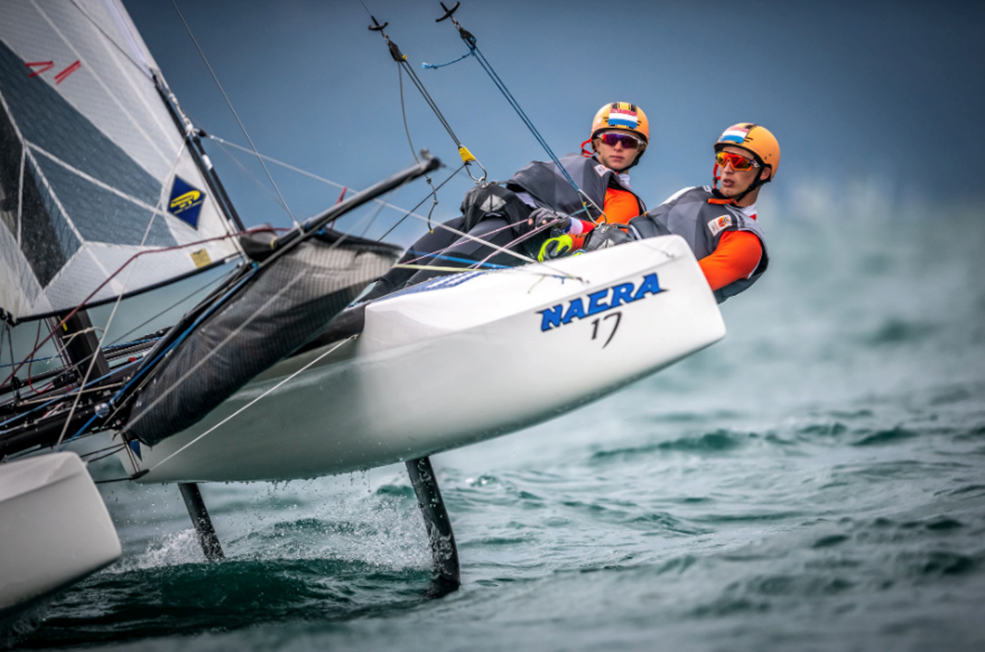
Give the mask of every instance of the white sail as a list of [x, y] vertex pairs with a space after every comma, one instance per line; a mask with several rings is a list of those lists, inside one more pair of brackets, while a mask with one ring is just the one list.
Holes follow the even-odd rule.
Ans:
[[[0, 315], [13, 322], [72, 309], [106, 283], [89, 302], [103, 301], [159, 284], [238, 253], [232, 238], [194, 244], [232, 232], [155, 85], [156, 65], [119, 0], [4, 0], [0, 25]], [[107, 282], [114, 274], [138, 252], [171, 248], [165, 252], [142, 255]]]

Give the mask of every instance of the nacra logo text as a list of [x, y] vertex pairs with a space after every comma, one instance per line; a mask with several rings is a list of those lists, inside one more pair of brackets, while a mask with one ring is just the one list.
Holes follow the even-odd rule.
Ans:
[[571, 323], [575, 319], [580, 319], [598, 314], [644, 298], [648, 295], [654, 295], [664, 291], [660, 288], [657, 273], [652, 273], [643, 277], [642, 282], [637, 286], [633, 283], [625, 283], [617, 285], [589, 294], [587, 298], [588, 303], [587, 308], [582, 298], [572, 299], [567, 305], [561, 304], [539, 312], [542, 316], [541, 330], [545, 331]]

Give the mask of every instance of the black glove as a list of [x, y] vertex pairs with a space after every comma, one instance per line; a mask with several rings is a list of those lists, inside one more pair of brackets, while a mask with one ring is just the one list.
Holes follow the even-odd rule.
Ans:
[[568, 215], [548, 208], [541, 207], [536, 209], [530, 214], [530, 218], [534, 221], [535, 228], [545, 227], [550, 224], [554, 229], [563, 233], [567, 233], [570, 228], [570, 219]]
[[583, 249], [587, 252], [623, 244], [631, 241], [635, 239], [623, 231], [613, 224], [602, 224], [594, 228], [587, 236], [583, 245]]

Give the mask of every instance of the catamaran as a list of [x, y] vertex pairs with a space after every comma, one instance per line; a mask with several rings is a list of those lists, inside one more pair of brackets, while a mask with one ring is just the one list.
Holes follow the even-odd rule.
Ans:
[[[437, 581], [454, 588], [460, 582], [458, 551], [428, 456], [538, 424], [647, 376], [721, 339], [726, 331], [714, 298], [685, 240], [671, 235], [563, 259], [502, 269], [473, 268], [426, 282], [372, 302], [352, 305], [364, 287], [396, 261], [401, 248], [330, 229], [337, 218], [439, 167], [439, 160], [424, 154], [417, 163], [286, 231], [244, 227], [202, 144], [203, 133], [189, 121], [119, 0], [12, 1], [5, 4], [0, 37], [0, 311], [6, 328], [30, 322], [48, 325], [48, 337], [65, 365], [31, 375], [33, 352], [0, 370], [0, 611], [16, 609], [111, 563], [121, 554], [120, 542], [83, 458], [71, 451], [75, 442], [97, 436], [122, 461], [121, 481], [179, 484], [207, 559], [224, 557], [196, 483], [215, 481], [277, 481], [349, 472], [405, 462], [429, 533]], [[112, 345], [94, 329], [86, 310], [164, 286], [223, 265], [230, 269], [204, 298], [169, 328]], [[579, 351], [577, 364], [558, 368], [571, 350]]]

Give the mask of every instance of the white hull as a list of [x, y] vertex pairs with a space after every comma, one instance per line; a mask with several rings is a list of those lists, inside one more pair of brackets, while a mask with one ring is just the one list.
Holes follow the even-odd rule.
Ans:
[[[367, 306], [364, 331], [274, 391], [275, 385], [328, 351], [331, 346], [285, 360], [254, 380], [193, 427], [151, 448], [140, 444], [136, 467], [128, 455], [120, 455], [130, 472], [149, 470], [141, 482], [282, 480], [348, 472], [420, 457], [505, 434], [547, 420], [667, 366], [723, 338], [725, 328], [715, 300], [689, 248], [681, 237], [669, 235], [553, 262], [551, 268], [573, 274], [586, 282], [531, 273], [552, 271], [538, 264], [521, 270], [449, 276], [443, 288], [392, 297]], [[558, 306], [566, 313], [578, 298], [587, 310], [591, 294], [629, 283], [639, 293], [647, 276], [656, 273], [661, 291], [564, 324], [548, 324], [542, 311]], [[611, 304], [614, 291], [595, 297], [600, 308]], [[243, 407], [270, 390], [257, 404], [224, 421]]]
[[120, 543], [103, 501], [84, 464], [76, 454], [67, 452], [48, 454], [3, 464], [0, 468], [0, 610], [10, 609], [73, 583], [109, 564], [122, 554]]

